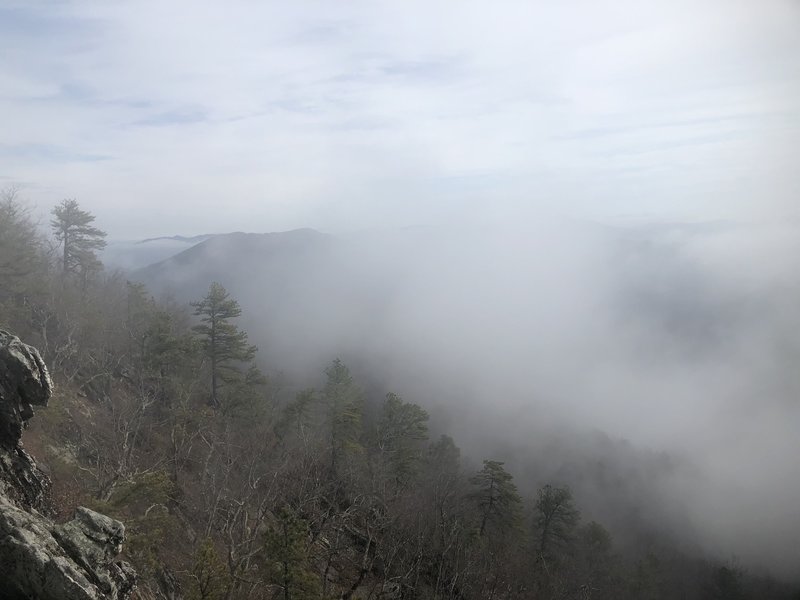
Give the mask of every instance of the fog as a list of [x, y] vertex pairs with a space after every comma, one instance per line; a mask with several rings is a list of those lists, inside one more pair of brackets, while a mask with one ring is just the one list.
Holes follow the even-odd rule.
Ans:
[[337, 356], [347, 361], [375, 399], [390, 390], [431, 409], [434, 430], [453, 434], [472, 464], [486, 457], [505, 459], [526, 493], [548, 480], [571, 485], [586, 514], [608, 523], [623, 542], [642, 545], [652, 531], [699, 554], [727, 560], [736, 557], [752, 569], [768, 568], [782, 577], [795, 577], [799, 564], [795, 545], [800, 533], [800, 440], [795, 431], [800, 418], [800, 277], [800, 238], [796, 224], [724, 222], [613, 227], [585, 221], [547, 218], [523, 223], [453, 223], [450, 228], [418, 227], [335, 236], [304, 230], [280, 234], [219, 236], [138, 274], [148, 283], [183, 299], [200, 298], [211, 279], [220, 280], [243, 305], [243, 324], [260, 348], [261, 364], [289, 389], [318, 384], [324, 365]]
[[[0, 138], [0, 180], [37, 204], [44, 225], [53, 204], [75, 196], [111, 237], [104, 261], [183, 303], [199, 299], [216, 279], [243, 305], [241, 324], [260, 347], [259, 364], [289, 391], [320, 383], [325, 365], [341, 356], [375, 399], [390, 390], [431, 410], [433, 431], [452, 433], [471, 465], [486, 457], [503, 459], [526, 494], [545, 481], [570, 484], [584, 513], [609, 524], [618, 540], [641, 546], [652, 530], [692, 551], [796, 578], [800, 570], [800, 232], [796, 149], [800, 140], [800, 8], [791, 0], [612, 1], [422, 3], [143, 2], [135, 4], [74, 0], [45, 4], [8, 0], [0, 10], [0, 103], [5, 119]], [[188, 235], [137, 243], [145, 237]], [[199, 242], [190, 236], [221, 233]]]

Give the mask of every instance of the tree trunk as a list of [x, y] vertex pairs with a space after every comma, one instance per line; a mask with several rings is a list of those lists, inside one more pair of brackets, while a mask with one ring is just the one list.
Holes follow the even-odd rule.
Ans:
[[69, 237], [68, 230], [64, 229], [63, 232], [64, 235], [63, 244], [62, 273], [66, 275], [68, 268], [68, 259]]
[[211, 373], [212, 381], [211, 385], [212, 389], [212, 405], [217, 409], [219, 406], [217, 394], [217, 388], [218, 384], [217, 379], [217, 364], [216, 341], [216, 317], [212, 314], [211, 321], [210, 355], [211, 359]]

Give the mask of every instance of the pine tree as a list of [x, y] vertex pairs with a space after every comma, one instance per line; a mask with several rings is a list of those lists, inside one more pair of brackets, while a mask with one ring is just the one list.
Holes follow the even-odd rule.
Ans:
[[711, 583], [708, 587], [707, 598], [714, 600], [743, 600], [746, 596], [742, 582], [742, 573], [741, 569], [734, 565], [730, 566], [721, 566], [713, 570]]
[[425, 473], [426, 485], [433, 493], [435, 501], [441, 512], [444, 509], [440, 505], [455, 495], [461, 480], [461, 454], [460, 450], [451, 437], [443, 434], [440, 439], [430, 445], [428, 451], [425, 463]]
[[294, 434], [304, 441], [307, 440], [309, 433], [313, 431], [314, 420], [316, 415], [314, 409], [318, 401], [313, 389], [305, 389], [297, 393], [294, 399], [287, 404], [284, 408], [281, 416], [275, 426], [276, 433], [283, 439], [290, 434]]
[[448, 473], [455, 477], [459, 474], [460, 466], [461, 452], [452, 437], [442, 434], [438, 440], [430, 445], [429, 450], [428, 462], [434, 467], [436, 472]]
[[176, 315], [160, 306], [149, 293], [144, 284], [127, 282], [127, 294], [126, 317], [123, 325], [128, 338], [128, 351], [142, 375], [162, 379], [175, 372], [192, 364], [198, 350], [198, 340], [176, 322]]
[[569, 545], [574, 540], [576, 528], [580, 519], [580, 513], [574, 505], [571, 490], [567, 487], [554, 487], [550, 485], [544, 485], [539, 491], [536, 503], [536, 517], [535, 521], [538, 559], [543, 561], [553, 560], [557, 557], [558, 551]]
[[415, 473], [422, 455], [420, 442], [427, 440], [428, 434], [427, 422], [429, 417], [428, 413], [417, 404], [405, 402], [397, 395], [391, 393], [386, 396], [383, 408], [383, 414], [378, 426], [378, 444], [379, 448], [386, 458], [398, 489], [402, 488]]
[[363, 401], [361, 390], [356, 386], [348, 369], [340, 359], [336, 359], [326, 370], [327, 380], [324, 392], [324, 402], [327, 409], [328, 424], [330, 433], [331, 465], [331, 473], [336, 477], [338, 461], [349, 451], [360, 449], [359, 438], [361, 430], [363, 407]]
[[200, 301], [191, 303], [195, 310], [194, 314], [201, 317], [202, 324], [193, 327], [193, 331], [201, 336], [204, 352], [211, 362], [211, 401], [213, 406], [220, 407], [219, 392], [222, 384], [240, 380], [243, 376], [240, 367], [242, 363], [252, 361], [257, 350], [256, 346], [249, 345], [247, 333], [238, 329], [230, 320], [239, 317], [242, 311], [237, 301], [231, 298], [223, 286], [213, 281], [206, 296]]
[[264, 549], [268, 565], [271, 567], [268, 572], [268, 580], [281, 588], [283, 600], [303, 600], [320, 597], [319, 580], [310, 568], [309, 543], [309, 528], [307, 523], [290, 509], [285, 507], [276, 512], [276, 523], [266, 532]]
[[72, 273], [79, 273], [84, 275], [101, 267], [95, 251], [103, 249], [106, 245], [105, 239], [106, 233], [91, 225], [96, 218], [88, 212], [80, 209], [78, 202], [73, 199], [65, 199], [51, 211], [53, 217], [51, 224], [56, 238], [62, 247], [62, 258], [61, 265], [63, 274]]
[[219, 555], [212, 539], [207, 537], [201, 541], [195, 553], [192, 568], [190, 572], [190, 583], [187, 598], [191, 600], [222, 600], [226, 595], [226, 591], [230, 582], [230, 578], [224, 562]]
[[9, 327], [21, 334], [27, 331], [26, 327], [32, 317], [29, 303], [42, 295], [42, 289], [46, 284], [46, 271], [41, 241], [34, 221], [31, 217], [26, 206], [18, 199], [18, 192], [14, 187], [0, 191], [0, 326]]
[[36, 268], [40, 251], [39, 240], [36, 230], [36, 225], [30, 217], [26, 208], [18, 199], [18, 193], [16, 189], [10, 188], [0, 192], [0, 302], [5, 296], [21, 291], [24, 287], [23, 282]]
[[480, 518], [479, 536], [484, 536], [488, 528], [502, 532], [505, 532], [515, 527], [519, 522], [521, 505], [521, 498], [513, 481], [513, 476], [503, 468], [504, 462], [489, 460], [484, 460], [484, 467], [474, 476], [470, 478], [470, 483], [478, 488], [471, 496], [476, 502], [479, 510]]

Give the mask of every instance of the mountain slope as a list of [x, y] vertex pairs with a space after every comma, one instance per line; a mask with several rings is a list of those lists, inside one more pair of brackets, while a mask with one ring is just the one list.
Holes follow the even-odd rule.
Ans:
[[[800, 288], [792, 260], [800, 254], [792, 231], [724, 224], [625, 228], [601, 227], [583, 223], [533, 223], [510, 227], [418, 228], [334, 237], [306, 230], [276, 234], [232, 234], [215, 238], [136, 274], [158, 292], [169, 291], [183, 302], [200, 299], [213, 279], [222, 283], [243, 306], [242, 324], [258, 347], [263, 367], [289, 376], [320, 371], [332, 358], [339, 356], [376, 389], [390, 389], [425, 404], [437, 425], [465, 441], [468, 454], [501, 456], [520, 472], [536, 460], [559, 474], [572, 446], [580, 431], [599, 431], [637, 446], [671, 453], [678, 467], [667, 469], [642, 493], [643, 520], [689, 531], [683, 524], [693, 522], [704, 548], [730, 548], [745, 560], [792, 568], [789, 552], [795, 531], [784, 527], [766, 528], [732, 539], [732, 532], [744, 531], [750, 506], [769, 501], [780, 523], [790, 521], [794, 508], [766, 495], [768, 490], [790, 485], [786, 498], [799, 495], [800, 466], [786, 463], [766, 473], [759, 465], [800, 449], [795, 436], [774, 433], [797, 412], [800, 381], [793, 366], [800, 357], [797, 328], [800, 323]], [[620, 474], [620, 486], [635, 481]], [[730, 511], [712, 509], [726, 503]]]

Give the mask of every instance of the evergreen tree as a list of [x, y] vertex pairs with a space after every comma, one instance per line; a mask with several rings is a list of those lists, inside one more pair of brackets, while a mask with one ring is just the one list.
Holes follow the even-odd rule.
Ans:
[[46, 280], [41, 242], [36, 226], [27, 209], [18, 199], [18, 194], [16, 188], [9, 188], [0, 192], [0, 326], [9, 327], [22, 334], [25, 326], [30, 320], [30, 308], [25, 305], [31, 301], [38, 303], [35, 296], [41, 296], [41, 292]]
[[340, 359], [336, 359], [326, 370], [327, 379], [324, 391], [324, 400], [327, 410], [327, 416], [330, 435], [330, 463], [332, 475], [337, 476], [337, 465], [348, 451], [360, 449], [359, 439], [363, 413], [363, 398], [360, 390], [354, 382], [349, 370]]
[[735, 566], [721, 566], [713, 570], [711, 583], [708, 587], [706, 597], [710, 600], [744, 600], [747, 596], [743, 588], [742, 579], [742, 570]]
[[85, 276], [91, 271], [99, 269], [100, 263], [95, 252], [103, 249], [106, 245], [105, 239], [106, 233], [91, 225], [96, 218], [88, 212], [80, 209], [78, 202], [73, 199], [65, 199], [51, 211], [53, 216], [51, 223], [56, 239], [62, 247], [62, 256], [61, 265], [63, 274], [72, 273], [79, 273]]
[[308, 435], [313, 429], [315, 416], [314, 411], [315, 405], [319, 402], [313, 389], [306, 389], [297, 393], [294, 399], [287, 404], [284, 408], [281, 416], [275, 426], [276, 433], [282, 438], [286, 437], [289, 434], [296, 434], [301, 440], [306, 440]]
[[425, 467], [425, 486], [433, 494], [433, 501], [441, 519], [444, 511], [444, 505], [453, 501], [458, 491], [462, 479], [460, 457], [460, 450], [451, 437], [443, 434], [437, 441], [429, 446]]
[[0, 191], [0, 301], [6, 296], [21, 292], [23, 287], [23, 282], [35, 269], [37, 265], [40, 247], [35, 224], [30, 217], [26, 208], [17, 198], [17, 190], [13, 188]]
[[421, 454], [420, 442], [427, 440], [428, 436], [427, 422], [429, 417], [427, 412], [416, 404], [405, 402], [397, 395], [391, 393], [386, 396], [383, 408], [383, 414], [378, 427], [378, 444], [379, 448], [386, 458], [397, 487], [400, 488], [405, 485], [417, 469]]
[[555, 559], [559, 551], [563, 549], [573, 541], [580, 516], [578, 509], [574, 506], [572, 494], [568, 487], [556, 487], [549, 485], [544, 485], [539, 491], [535, 507], [536, 513], [535, 521], [538, 559], [543, 561]]
[[194, 559], [190, 575], [190, 584], [187, 597], [190, 600], [221, 600], [226, 597], [226, 591], [230, 582], [230, 578], [224, 562], [219, 555], [211, 538], [207, 537], [200, 542], [194, 555]]
[[193, 327], [193, 331], [201, 336], [205, 355], [209, 358], [211, 366], [211, 396], [212, 406], [220, 407], [219, 391], [222, 384], [241, 379], [242, 375], [240, 368], [241, 363], [252, 361], [257, 350], [256, 346], [249, 345], [247, 333], [238, 329], [230, 320], [239, 317], [242, 311], [237, 301], [232, 298], [221, 284], [213, 281], [206, 296], [200, 301], [191, 303], [195, 315], [201, 317], [202, 324]]
[[254, 425], [269, 415], [270, 405], [265, 400], [265, 392], [268, 380], [254, 363], [242, 371], [230, 381], [230, 391], [226, 394], [227, 400], [222, 407], [227, 417], [243, 419], [245, 424]]
[[178, 322], [180, 315], [157, 304], [143, 284], [127, 282], [128, 295], [126, 310], [125, 328], [128, 339], [129, 352], [135, 365], [140, 369], [142, 375], [163, 379], [169, 375], [192, 365], [199, 349], [198, 340]]
[[518, 524], [520, 515], [521, 499], [513, 480], [513, 476], [503, 468], [504, 462], [490, 460], [484, 460], [484, 467], [474, 476], [470, 478], [470, 483], [478, 488], [471, 496], [477, 504], [480, 516], [479, 536], [484, 536], [488, 528], [503, 532], [510, 530]]
[[452, 477], [458, 476], [460, 468], [461, 451], [451, 436], [442, 434], [438, 440], [430, 445], [429, 450], [428, 462], [436, 473], [446, 473]]
[[303, 600], [320, 597], [319, 579], [309, 567], [309, 525], [291, 510], [285, 507], [276, 512], [276, 523], [266, 532], [264, 548], [267, 562], [270, 567], [268, 573], [269, 581], [281, 588], [283, 600]]

